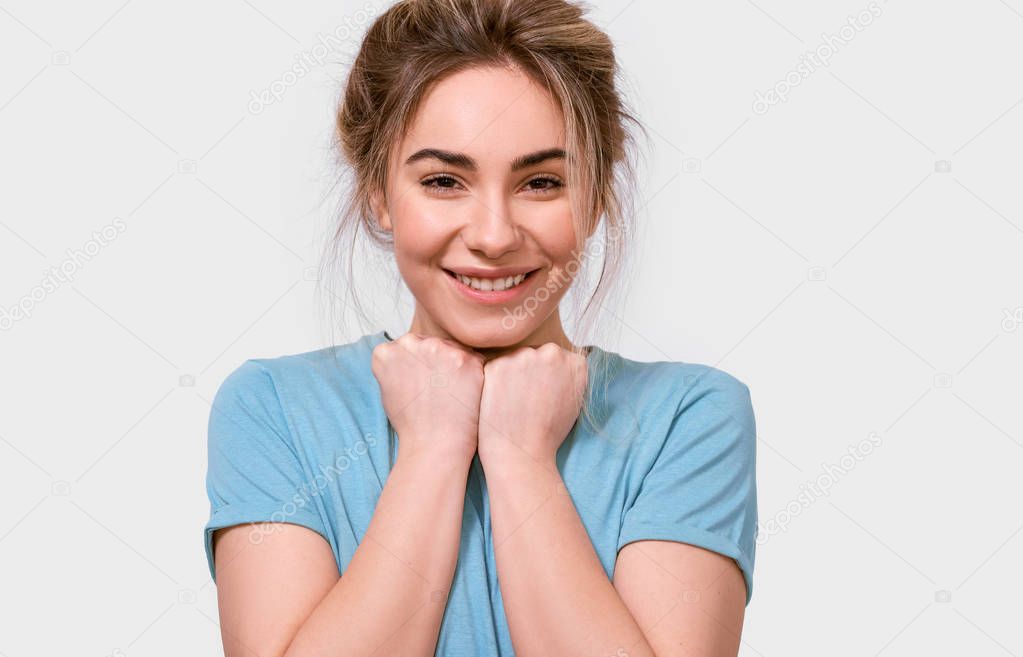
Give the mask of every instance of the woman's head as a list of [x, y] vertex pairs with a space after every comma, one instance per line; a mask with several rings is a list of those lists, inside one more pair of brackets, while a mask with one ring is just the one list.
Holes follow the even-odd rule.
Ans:
[[[337, 117], [337, 136], [352, 183], [327, 267], [341, 259], [339, 247], [345, 237], [363, 233], [389, 251], [417, 304], [413, 325], [477, 348], [497, 348], [549, 341], [564, 342], [558, 305], [573, 281], [597, 255], [602, 270], [590, 303], [600, 298], [623, 254], [632, 167], [626, 155], [631, 138], [626, 123], [635, 121], [626, 110], [615, 83], [618, 71], [609, 37], [584, 18], [581, 6], [562, 0], [403, 0], [390, 7], [368, 29], [347, 79]], [[475, 273], [493, 279], [507, 269], [533, 271], [510, 301], [486, 304], [473, 300], [449, 272]], [[595, 250], [585, 245], [604, 217], [604, 243]], [[515, 159], [540, 153], [543, 158], [512, 169]], [[352, 293], [353, 305], [361, 310], [360, 298]]]
[[[579, 244], [567, 187], [564, 119], [549, 93], [515, 67], [476, 66], [450, 74], [432, 86], [420, 102], [412, 122], [390, 155], [385, 188], [372, 194], [372, 213], [381, 230], [389, 233], [398, 270], [417, 301], [412, 330], [449, 337], [479, 349], [552, 341], [570, 347], [561, 330], [558, 303], [571, 282], [571, 261], [577, 257]], [[485, 288], [479, 293], [469, 291], [473, 286]]]

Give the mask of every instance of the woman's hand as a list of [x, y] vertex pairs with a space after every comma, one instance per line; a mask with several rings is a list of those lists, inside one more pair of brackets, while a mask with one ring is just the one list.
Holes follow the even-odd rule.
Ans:
[[392, 341], [379, 344], [372, 353], [372, 371], [380, 386], [384, 409], [399, 438], [399, 459], [424, 456], [445, 459], [462, 459], [467, 465], [476, 451], [481, 397], [484, 379], [483, 356], [451, 340], [408, 333]]
[[488, 462], [499, 463], [510, 458], [521, 460], [523, 456], [544, 465], [553, 464], [557, 450], [569, 433], [578, 417], [587, 383], [588, 373], [586, 356], [563, 349], [552, 342], [536, 348], [526, 347], [486, 362], [484, 369], [484, 383], [480, 409], [478, 454], [485, 469]]

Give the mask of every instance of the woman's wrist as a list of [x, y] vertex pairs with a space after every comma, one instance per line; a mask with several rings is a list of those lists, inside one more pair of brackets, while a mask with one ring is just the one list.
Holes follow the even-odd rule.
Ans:
[[448, 450], [429, 446], [423, 447], [424, 442], [420, 439], [418, 449], [413, 449], [407, 442], [405, 448], [399, 443], [396, 465], [400, 463], [408, 469], [435, 472], [448, 476], [459, 473], [467, 475], [474, 453], [465, 453], [464, 451]]
[[487, 477], [498, 476], [508, 473], [514, 475], [518, 473], [538, 470], [553, 473], [557, 473], [556, 458], [556, 453], [535, 453], [507, 439], [499, 438], [480, 446], [479, 453], [481, 464]]

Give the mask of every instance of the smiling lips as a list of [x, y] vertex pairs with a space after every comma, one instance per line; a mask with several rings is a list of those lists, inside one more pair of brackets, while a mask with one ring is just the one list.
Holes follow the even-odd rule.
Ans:
[[468, 268], [447, 269], [443, 270], [454, 280], [458, 282], [461, 289], [477, 300], [484, 300], [503, 301], [513, 296], [519, 291], [518, 286], [539, 268], [510, 268], [488, 269], [466, 267]]
[[502, 291], [516, 286], [522, 282], [525, 278], [525, 274], [521, 274], [504, 278], [478, 278], [455, 274], [459, 281], [468, 286], [481, 291]]

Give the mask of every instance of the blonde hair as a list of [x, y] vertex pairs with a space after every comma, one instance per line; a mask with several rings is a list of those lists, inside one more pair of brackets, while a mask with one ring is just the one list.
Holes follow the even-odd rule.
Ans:
[[[365, 325], [373, 325], [356, 293], [355, 274], [356, 245], [361, 235], [368, 237], [378, 253], [391, 254], [392, 235], [380, 228], [372, 212], [372, 198], [386, 189], [390, 153], [410, 126], [421, 102], [433, 86], [451, 74], [480, 65], [518, 68], [549, 93], [565, 117], [566, 175], [577, 239], [576, 253], [584, 254], [588, 235], [601, 225], [600, 216], [604, 216], [599, 278], [575, 326], [580, 335], [589, 335], [593, 310], [601, 305], [621, 277], [631, 225], [635, 183], [634, 138], [627, 127], [643, 127], [627, 108], [617, 86], [621, 76], [608, 35], [583, 17], [585, 4], [563, 0], [400, 0], [373, 21], [348, 72], [337, 111], [335, 135], [346, 188], [336, 229], [325, 251], [318, 281], [326, 285], [333, 332], [336, 307], [350, 305]], [[341, 261], [347, 263], [345, 298], [330, 289]], [[589, 405], [584, 397], [583, 413], [594, 424]], [[583, 266], [575, 288], [590, 270]]]

